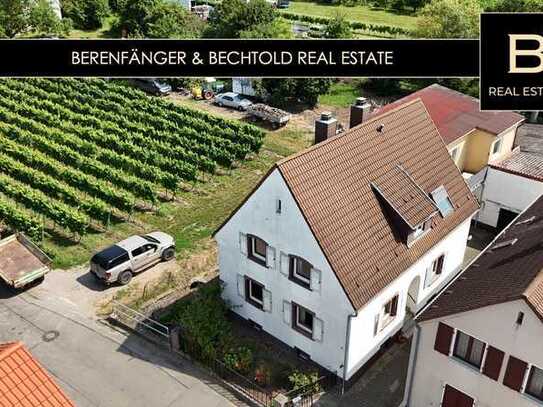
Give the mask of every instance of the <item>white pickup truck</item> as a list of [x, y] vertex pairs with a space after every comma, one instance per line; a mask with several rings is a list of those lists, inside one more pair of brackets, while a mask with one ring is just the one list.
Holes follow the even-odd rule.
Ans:
[[133, 275], [161, 261], [167, 261], [175, 258], [175, 243], [173, 237], [163, 232], [154, 232], [144, 235], [136, 235], [128, 238], [99, 252], [93, 256], [90, 262], [90, 271], [100, 280], [108, 284], [116, 282], [122, 285], [128, 284], [131, 280]]

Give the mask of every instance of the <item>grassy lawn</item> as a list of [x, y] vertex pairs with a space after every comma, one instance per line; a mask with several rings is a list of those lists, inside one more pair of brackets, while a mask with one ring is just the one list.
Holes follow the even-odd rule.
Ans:
[[357, 97], [361, 96], [360, 90], [355, 86], [351, 83], [341, 82], [337, 82], [332, 85], [329, 93], [321, 96], [319, 100], [322, 105], [326, 105], [338, 107], [346, 107], [350, 106]]
[[331, 5], [312, 2], [305, 2], [291, 1], [290, 6], [286, 11], [300, 14], [324, 17], [332, 17], [337, 13], [344, 15], [348, 20], [374, 24], [380, 24], [401, 27], [407, 29], [414, 29], [417, 22], [417, 16], [398, 14], [388, 10], [377, 9], [367, 6], [358, 6], [350, 7], [335, 5]]
[[276, 161], [309, 145], [311, 136], [291, 128], [268, 133], [263, 147], [259, 154], [244, 163], [238, 168], [213, 175], [206, 175], [207, 179], [203, 182], [196, 183], [190, 191], [179, 192], [175, 203], [162, 203], [158, 213], [137, 213], [132, 222], [114, 225], [105, 233], [89, 233], [82, 238], [80, 245], [59, 236], [46, 235], [42, 247], [54, 257], [54, 268], [67, 268], [88, 262], [93, 252], [133, 234], [159, 230], [172, 234], [175, 238], [180, 259], [209, 243], [210, 234], [214, 231]]
[[105, 19], [102, 27], [96, 30], [83, 30], [73, 29], [70, 33], [68, 37], [70, 39], [87, 39], [108, 38], [112, 37], [108, 34], [115, 19], [115, 16], [110, 16]]

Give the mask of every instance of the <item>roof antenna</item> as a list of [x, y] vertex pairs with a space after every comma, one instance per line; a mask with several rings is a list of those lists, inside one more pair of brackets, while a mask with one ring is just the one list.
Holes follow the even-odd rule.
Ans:
[[385, 125], [383, 124], [379, 124], [377, 128], [377, 131], [380, 133], [382, 133], [384, 130]]

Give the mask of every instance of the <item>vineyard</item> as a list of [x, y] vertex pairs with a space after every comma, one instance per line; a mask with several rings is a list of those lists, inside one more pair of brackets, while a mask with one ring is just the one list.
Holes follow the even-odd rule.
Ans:
[[264, 133], [257, 127], [173, 104], [162, 99], [149, 97], [140, 91], [119, 83], [97, 79], [75, 80], [21, 79], [0, 80], [0, 226], [4, 224], [15, 230], [22, 231], [39, 240], [48, 232], [53, 231], [76, 241], [89, 232], [103, 233], [114, 223], [131, 222], [135, 213], [157, 211], [161, 202], [173, 198], [178, 191], [187, 189], [223, 168], [231, 168], [250, 154], [258, 152], [263, 143]]

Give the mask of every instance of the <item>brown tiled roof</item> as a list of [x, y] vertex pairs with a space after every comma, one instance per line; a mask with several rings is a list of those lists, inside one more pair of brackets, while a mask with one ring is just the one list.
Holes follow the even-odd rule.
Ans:
[[515, 151], [507, 158], [499, 162], [489, 164], [492, 168], [499, 169], [506, 172], [541, 181], [543, 181], [543, 155], [535, 153], [526, 152], [518, 150], [520, 151]]
[[21, 342], [0, 344], [0, 407], [56, 407], [75, 406], [55, 383], [48, 374], [26, 349]]
[[407, 171], [398, 164], [388, 172], [382, 175], [373, 181], [373, 185], [382, 196], [412, 229], [419, 225], [437, 212], [437, 208], [433, 202], [420, 186], [416, 184]]
[[477, 309], [491, 305], [522, 299], [526, 301], [543, 321], [543, 196], [533, 204], [506, 228], [495, 240], [430, 306], [426, 308], [418, 318], [420, 320], [427, 320]]
[[483, 130], [497, 135], [525, 119], [522, 115], [512, 112], [481, 112], [478, 99], [472, 97], [437, 84], [434, 84], [406, 96], [377, 110], [375, 114], [381, 114], [412, 100], [421, 99], [425, 105], [431, 117], [438, 129], [446, 144], [453, 142], [476, 128]]
[[[416, 100], [368, 121], [344, 133], [279, 162], [277, 165], [311, 229], [355, 309], [359, 309], [415, 262], [432, 247], [473, 214], [479, 207], [449, 154], [447, 149], [421, 101]], [[372, 181], [385, 179], [396, 171], [398, 164], [407, 171], [414, 182], [428, 193], [444, 184], [455, 210], [447, 217], [435, 216], [432, 229], [409, 248], [396, 232], [395, 228], [371, 185]], [[397, 192], [414, 193], [414, 189], [402, 179]], [[382, 133], [376, 129], [384, 124]]]

